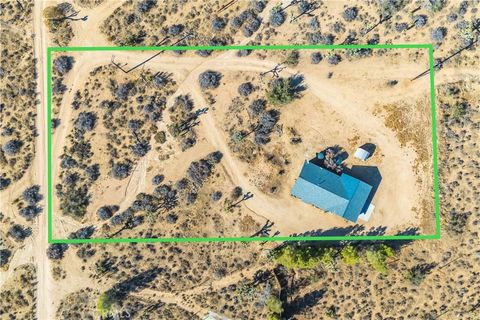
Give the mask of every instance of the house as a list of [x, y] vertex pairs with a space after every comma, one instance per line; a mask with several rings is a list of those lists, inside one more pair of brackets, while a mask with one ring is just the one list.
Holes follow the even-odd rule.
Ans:
[[345, 173], [338, 175], [311, 162], [305, 161], [299, 177], [296, 181], [291, 191], [291, 194], [305, 202], [321, 209], [335, 214], [355, 223], [358, 218], [370, 217], [373, 207], [366, 202], [372, 190], [372, 186]]

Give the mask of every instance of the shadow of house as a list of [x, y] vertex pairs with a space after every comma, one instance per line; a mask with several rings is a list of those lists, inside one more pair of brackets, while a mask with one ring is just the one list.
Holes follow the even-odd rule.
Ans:
[[382, 177], [377, 167], [373, 166], [367, 166], [355, 165], [350, 168], [344, 168], [343, 173], [347, 174], [366, 183], [372, 187], [372, 188], [366, 201], [364, 207], [362, 211], [365, 212], [368, 207], [371, 203], [374, 196], [381, 182]]

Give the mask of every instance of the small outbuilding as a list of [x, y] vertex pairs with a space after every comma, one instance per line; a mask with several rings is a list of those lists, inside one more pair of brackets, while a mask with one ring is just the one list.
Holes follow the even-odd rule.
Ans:
[[370, 156], [371, 155], [370, 152], [360, 147], [355, 151], [354, 156], [354, 157], [359, 159], [363, 161], [366, 161]]

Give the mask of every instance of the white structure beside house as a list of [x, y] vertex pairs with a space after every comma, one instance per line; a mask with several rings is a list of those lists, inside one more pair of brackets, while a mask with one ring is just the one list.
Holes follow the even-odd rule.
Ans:
[[357, 148], [357, 149], [354, 154], [354, 157], [359, 159], [363, 161], [366, 161], [370, 155], [370, 153], [364, 149], [362, 148]]

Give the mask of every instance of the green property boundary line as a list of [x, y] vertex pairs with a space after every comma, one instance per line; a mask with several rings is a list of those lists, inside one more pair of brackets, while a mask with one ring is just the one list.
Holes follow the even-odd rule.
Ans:
[[[278, 45], [206, 46], [174, 46], [116, 47], [47, 47], [47, 152], [47, 177], [48, 189], [47, 194], [48, 228], [48, 242], [62, 244], [89, 243], [143, 243], [166, 242], [223, 242], [240, 241], [244, 242], [261, 241], [353, 241], [363, 240], [372, 241], [397, 240], [423, 240], [440, 239], [440, 206], [438, 166], [436, 115], [433, 48], [432, 44], [382, 44], [378, 45]], [[53, 197], [52, 176], [52, 133], [51, 122], [52, 78], [51, 70], [52, 64], [52, 52], [104, 51], [167, 51], [180, 50], [184, 51], [199, 50], [297, 50], [300, 49], [324, 49], [328, 50], [343, 49], [428, 49], [429, 59], [430, 93], [431, 106], [433, 161], [434, 188], [435, 224], [435, 233], [426, 235], [358, 235], [336, 236], [290, 236], [268, 237], [228, 237], [178, 238], [103, 238], [81, 239], [53, 239], [52, 216], [52, 201]]]

